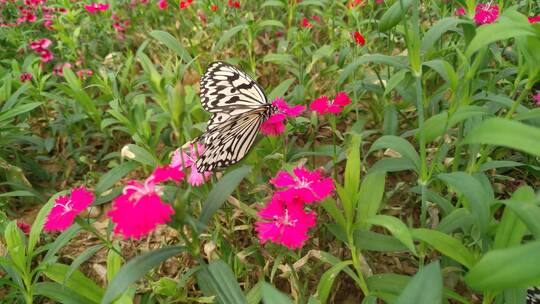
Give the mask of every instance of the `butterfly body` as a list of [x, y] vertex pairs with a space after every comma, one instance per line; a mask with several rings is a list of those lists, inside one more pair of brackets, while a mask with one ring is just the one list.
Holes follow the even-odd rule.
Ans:
[[212, 171], [230, 166], [238, 162], [246, 156], [254, 142], [262, 123], [279, 110], [268, 102], [263, 90], [250, 76], [233, 66], [223, 62], [214, 62], [209, 65], [201, 80], [201, 103], [204, 109], [213, 114], [208, 122], [206, 131], [195, 140], [205, 145], [205, 150], [196, 162], [198, 172]]

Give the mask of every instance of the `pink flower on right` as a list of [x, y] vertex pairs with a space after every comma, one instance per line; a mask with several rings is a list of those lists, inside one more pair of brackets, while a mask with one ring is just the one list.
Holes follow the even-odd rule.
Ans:
[[310, 110], [317, 112], [322, 115], [329, 113], [334, 114], [340, 113], [344, 108], [346, 106], [351, 103], [349, 96], [344, 92], [339, 92], [333, 100], [329, 100], [328, 96], [322, 96], [314, 100], [310, 105]]
[[[497, 5], [485, 4], [481, 3], [476, 6], [475, 11], [474, 19], [476, 24], [480, 25], [485, 24], [489, 24], [495, 22], [499, 15], [499, 8]], [[456, 15], [465, 15], [466, 13], [465, 8], [461, 7], [456, 10]]]

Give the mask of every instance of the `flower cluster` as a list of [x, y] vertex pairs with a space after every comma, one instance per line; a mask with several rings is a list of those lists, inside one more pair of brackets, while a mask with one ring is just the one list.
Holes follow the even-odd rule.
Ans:
[[92, 3], [89, 5], [85, 5], [84, 7], [88, 13], [93, 14], [97, 13], [101, 11], [105, 11], [109, 9], [109, 4], [105, 3]]
[[305, 106], [299, 105], [295, 106], [291, 106], [286, 103], [284, 99], [278, 98], [271, 103], [278, 108], [278, 112], [273, 115], [261, 125], [261, 132], [266, 135], [276, 136], [283, 133], [285, 131], [285, 127], [284, 122], [287, 117], [295, 117], [301, 114], [301, 112], [305, 110]]
[[335, 114], [339, 113], [343, 111], [344, 107], [351, 103], [349, 96], [344, 92], [339, 92], [333, 100], [331, 100], [326, 96], [322, 96], [314, 100], [310, 105], [310, 110], [317, 112], [322, 115], [329, 113]]
[[[475, 8], [475, 12], [474, 19], [477, 25], [488, 24], [495, 22], [499, 15], [499, 8], [497, 5], [485, 4], [479, 3]], [[466, 12], [464, 8], [461, 7], [456, 10], [456, 15], [465, 15]]]
[[54, 58], [53, 54], [49, 49], [52, 43], [50, 39], [45, 38], [44, 38], [30, 42], [29, 47], [40, 56], [41, 60], [41, 61], [45, 63], [50, 61]]
[[261, 220], [255, 223], [255, 228], [261, 243], [269, 241], [277, 244], [281, 244], [291, 249], [302, 247], [304, 243], [308, 238], [308, 230], [316, 225], [316, 213], [310, 210], [306, 210], [308, 205], [323, 200], [331, 195], [334, 190], [334, 185], [332, 179], [323, 177], [320, 171], [310, 171], [302, 167], [293, 168], [293, 175], [285, 171], [280, 171], [275, 178], [271, 179], [270, 183], [281, 190], [275, 192], [271, 200], [259, 213]]

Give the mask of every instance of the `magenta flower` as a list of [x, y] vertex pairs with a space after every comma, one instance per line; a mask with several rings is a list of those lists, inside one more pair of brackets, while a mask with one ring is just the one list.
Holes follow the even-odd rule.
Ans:
[[259, 212], [259, 216], [263, 219], [255, 223], [255, 229], [258, 233], [258, 237], [263, 244], [269, 240], [274, 243], [283, 245], [291, 249], [302, 247], [304, 243], [308, 238], [307, 234], [310, 228], [316, 225], [316, 214], [313, 212], [306, 212], [301, 204], [297, 204], [285, 199], [277, 192], [268, 205]]
[[534, 99], [537, 105], [540, 106], [540, 92], [536, 92], [538, 93], [534, 96]]
[[31, 231], [31, 227], [28, 223], [20, 221], [17, 221], [16, 225], [24, 234], [28, 235], [30, 232]]
[[179, 170], [176, 168], [169, 166], [165, 166], [163, 167], [157, 166], [151, 175], [151, 179], [152, 178], [154, 183], [161, 183], [170, 180], [177, 182], [181, 182], [184, 179], [185, 175], [183, 171]]
[[278, 108], [278, 112], [273, 115], [261, 125], [261, 132], [266, 135], [276, 136], [283, 133], [285, 131], [285, 127], [284, 122], [287, 117], [295, 117], [301, 114], [301, 112], [305, 110], [305, 106], [300, 105], [292, 106], [288, 105], [285, 100], [280, 98], [277, 98], [271, 103]]
[[158, 8], [161, 10], [167, 9], [168, 5], [167, 0], [159, 0], [158, 4]]
[[532, 17], [528, 17], [529, 24], [530, 23], [536, 23], [540, 22], [540, 16], [534, 16]]
[[42, 38], [31, 42], [30, 43], [29, 45], [32, 50], [36, 51], [36, 52], [41, 50], [48, 49], [51, 44], [52, 44], [51, 40], [50, 40], [46, 38]]
[[[156, 185], [156, 181], [153, 174], [142, 183], [137, 181], [131, 181], [123, 190], [123, 194], [113, 200], [112, 209], [107, 214], [115, 224], [114, 232], [123, 236], [124, 239], [132, 238], [137, 239], [148, 234], [160, 224], [164, 224], [169, 221], [174, 213], [173, 208], [169, 205], [162, 202], [160, 197], [161, 193], [161, 188]], [[158, 176], [162, 173], [153, 172]]]
[[32, 79], [32, 75], [33, 74], [26, 72], [20, 74], [20, 80], [21, 82], [25, 82], [30, 80]]
[[94, 195], [84, 187], [72, 189], [70, 196], [60, 196], [56, 199], [55, 204], [47, 217], [44, 227], [44, 231], [61, 231], [65, 230], [70, 226], [71, 226], [76, 216], [86, 209], [94, 200]]
[[204, 145], [199, 144], [195, 145], [191, 144], [188, 153], [180, 149], [178, 149], [174, 152], [170, 166], [170, 167], [175, 168], [178, 170], [183, 171], [190, 167], [190, 173], [188, 178], [188, 182], [193, 186], [199, 186], [203, 184], [213, 172], [198, 173], [196, 166], [196, 162], [199, 155], [203, 154], [205, 148]]
[[293, 169], [294, 176], [285, 171], [280, 171], [275, 178], [270, 180], [271, 184], [278, 188], [286, 188], [279, 192], [283, 198], [291, 202], [304, 203], [311, 203], [322, 200], [331, 195], [334, 190], [334, 185], [332, 179], [323, 177], [319, 171], [310, 171], [302, 167], [298, 167]]
[[304, 17], [303, 17], [301, 22], [301, 26], [304, 28], [311, 28], [312, 26], [312, 24], [310, 23], [308, 18]]
[[499, 8], [497, 5], [483, 4], [478, 4], [475, 9], [475, 14], [474, 18], [475, 22], [479, 25], [484, 24], [489, 24], [495, 22], [499, 15]]
[[84, 7], [89, 13], [93, 14], [100, 11], [104, 11], [108, 9], [109, 8], [109, 4], [105, 3], [93, 3], [89, 5], [85, 5]]
[[45, 63], [50, 61], [54, 59], [54, 55], [53, 54], [50, 50], [46, 49], [42, 49], [44, 50], [40, 50], [38, 53], [40, 56], [41, 61]]
[[465, 9], [462, 7], [458, 8], [457, 8], [455, 12], [455, 14], [459, 16], [460, 15], [465, 15], [466, 13]]
[[329, 113], [337, 114], [341, 112], [345, 106], [351, 103], [351, 100], [345, 92], [341, 92], [336, 95], [335, 99], [330, 101], [327, 96], [322, 96], [316, 99], [311, 103], [310, 108], [313, 111], [315, 111], [322, 115]]

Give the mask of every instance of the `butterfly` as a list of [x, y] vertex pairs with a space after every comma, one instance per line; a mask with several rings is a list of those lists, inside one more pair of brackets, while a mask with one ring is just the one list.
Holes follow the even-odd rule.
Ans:
[[278, 111], [277, 107], [269, 103], [263, 90], [257, 82], [247, 74], [236, 67], [227, 63], [219, 61], [209, 64], [200, 82], [200, 96], [202, 107], [212, 115], [208, 122], [206, 131], [193, 141], [201, 143], [205, 146], [204, 152], [198, 157], [196, 164], [198, 172], [212, 171], [230, 166], [237, 163], [246, 156], [254, 142], [261, 125], [271, 116]]

